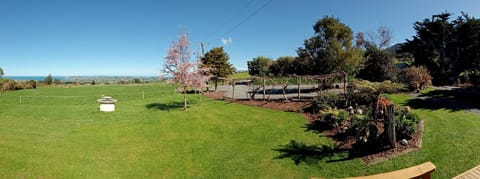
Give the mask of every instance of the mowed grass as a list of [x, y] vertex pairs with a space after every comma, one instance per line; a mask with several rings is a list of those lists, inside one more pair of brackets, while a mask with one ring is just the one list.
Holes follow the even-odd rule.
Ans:
[[[403, 163], [409, 165], [413, 165], [419, 161], [430, 161], [436, 165], [436, 170], [432, 178], [451, 178], [462, 173], [475, 166], [480, 164], [480, 115], [462, 110], [453, 110], [444, 108], [435, 110], [431, 110], [427, 108], [415, 109], [412, 111], [416, 113], [424, 120], [425, 129], [423, 135], [423, 146], [421, 150], [412, 154], [400, 157], [394, 160], [380, 164], [383, 166], [395, 165], [397, 163]], [[405, 105], [412, 97], [402, 94], [398, 94], [389, 96], [395, 103]]]
[[237, 72], [230, 76], [230, 78], [235, 79], [242, 79], [249, 78], [251, 77], [248, 72]]
[[[288, 160], [276, 160], [277, 153], [271, 149], [287, 143], [292, 139], [307, 141], [314, 143], [323, 143], [327, 141], [305, 132], [300, 127], [305, 124], [305, 119], [295, 113], [286, 113], [206, 99], [198, 95], [189, 95], [190, 108], [187, 112], [181, 111], [182, 96], [174, 93], [174, 88], [160, 84], [137, 86], [92, 86], [65, 88], [44, 88], [4, 93], [0, 94], [0, 178], [35, 177], [51, 178], [92, 177], [106, 178], [119, 177], [129, 178], [146, 177], [158, 178], [167, 177], [204, 177], [208, 178], [243, 177], [294, 177], [310, 173], [308, 168], [299, 170]], [[97, 100], [103, 94], [118, 98], [117, 111], [110, 113], [99, 112]], [[141, 99], [143, 91], [146, 99]], [[22, 95], [22, 104], [19, 103]]]
[[[400, 169], [427, 161], [432, 161], [437, 167], [434, 178], [447, 178], [458, 174], [480, 163], [479, 144], [480, 116], [463, 111], [451, 112], [444, 110], [429, 111], [425, 110], [416, 110], [425, 120], [425, 130], [422, 150], [373, 165], [365, 165], [360, 159], [340, 160], [345, 154], [339, 153], [333, 156], [319, 159], [302, 151], [293, 151], [293, 157], [311, 157], [315, 162], [295, 164], [291, 158], [276, 159], [282, 154], [273, 149], [281, 149], [292, 140], [311, 146], [331, 145], [331, 141], [324, 136], [305, 131], [306, 120], [300, 114], [283, 112], [219, 101], [210, 100], [199, 95], [188, 95], [190, 107], [186, 112], [182, 111], [182, 96], [174, 93], [174, 87], [162, 84], [134, 85], [114, 86], [86, 86], [67, 88], [43, 88], [4, 93], [0, 93], [0, 178], [112, 178], [116, 177], [129, 178], [278, 178], [341, 177], [365, 175]], [[116, 111], [111, 113], [99, 112], [97, 100], [102, 94], [110, 95], [119, 100]], [[409, 98], [401, 95], [395, 95], [391, 97], [398, 103], [404, 102]]]

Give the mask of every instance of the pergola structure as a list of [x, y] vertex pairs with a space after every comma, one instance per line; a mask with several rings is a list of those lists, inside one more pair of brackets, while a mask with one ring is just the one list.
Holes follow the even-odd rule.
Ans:
[[[261, 81], [261, 85], [257, 86], [258, 87], [253, 86], [249, 93], [253, 94], [248, 98], [254, 99], [256, 92], [261, 89], [263, 93], [262, 100], [266, 100], [266, 85], [267, 81], [271, 81], [282, 86], [283, 96], [286, 101], [287, 99], [286, 94], [286, 90], [289, 85], [289, 79], [296, 79], [296, 84], [298, 88], [297, 97], [300, 101], [301, 97], [301, 90], [302, 80], [312, 80], [317, 81], [318, 95], [321, 95], [325, 86], [332, 83], [339, 78], [341, 78], [343, 83], [343, 91], [345, 95], [347, 93], [347, 89], [348, 75], [344, 72], [339, 72], [341, 73], [336, 73], [320, 75], [294, 75], [283, 77], [277, 77], [279, 78], [271, 77], [261, 77], [241, 78], [237, 79], [223, 78], [217, 78], [227, 82], [232, 85], [233, 90], [231, 99], [235, 101], [235, 86], [238, 84], [236, 83], [241, 81], [246, 83], [251, 86], [253, 81]], [[280, 82], [275, 82], [279, 79], [281, 79]]]

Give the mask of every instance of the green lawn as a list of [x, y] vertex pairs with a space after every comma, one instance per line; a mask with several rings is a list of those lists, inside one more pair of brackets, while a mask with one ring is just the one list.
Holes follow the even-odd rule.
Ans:
[[[420, 151], [377, 164], [368, 166], [362, 163], [360, 159], [338, 160], [344, 158], [345, 153], [338, 153], [330, 157], [313, 156], [299, 149], [292, 152], [290, 157], [277, 159], [282, 153], [273, 149], [287, 149], [286, 145], [292, 141], [309, 146], [317, 146], [330, 145], [329, 139], [310, 132], [305, 132], [305, 119], [299, 114], [275, 111], [261, 108], [210, 100], [197, 95], [189, 95], [190, 109], [186, 112], [182, 111], [182, 96], [174, 93], [174, 87], [161, 84], [150, 84], [135, 86], [88, 86], [65, 88], [43, 88], [4, 93], [0, 93], [0, 178], [112, 178], [116, 177], [129, 178], [147, 177], [153, 178], [307, 178], [312, 176], [333, 177], [355, 176], [390, 171], [430, 161], [437, 165], [437, 171], [433, 173], [435, 178], [447, 178], [460, 173], [480, 163], [480, 132], [480, 116], [461, 111], [451, 112], [444, 110], [416, 110], [425, 120], [424, 148]], [[110, 95], [119, 100], [116, 111], [111, 113], [99, 112], [96, 100], [103, 94]], [[391, 97], [397, 102], [406, 102], [407, 96], [395, 95]], [[312, 162], [300, 162], [297, 166], [293, 160], [300, 157]], [[142, 91], [146, 96], [142, 100]]]
[[234, 74], [230, 76], [230, 78], [235, 79], [242, 79], [249, 78], [251, 77], [248, 72], [241, 72], [237, 73], [234, 73]]

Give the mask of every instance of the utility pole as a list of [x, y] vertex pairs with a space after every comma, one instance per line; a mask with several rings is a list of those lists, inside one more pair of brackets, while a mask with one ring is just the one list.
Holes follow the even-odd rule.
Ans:
[[205, 46], [204, 42], [201, 42], [202, 58], [205, 54], [205, 49], [204, 51]]
[[[205, 52], [204, 47], [205, 49], [205, 43], [203, 42], [202, 41], [200, 45], [201, 45], [202, 54], [202, 58], [206, 57], [205, 56]], [[207, 88], [206, 86], [207, 89], [207, 92], [209, 92], [209, 83], [210, 79], [206, 81]], [[215, 92], [216, 90], [216, 85], [215, 87]]]

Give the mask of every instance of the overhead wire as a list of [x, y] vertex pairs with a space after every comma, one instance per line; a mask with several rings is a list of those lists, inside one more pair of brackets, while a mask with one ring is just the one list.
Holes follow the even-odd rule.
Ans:
[[252, 13], [244, 19], [241, 21], [236, 25], [220, 36], [224, 36], [232, 32], [238, 28], [253, 17], [270, 4], [273, 0], [268, 0], [267, 2], [262, 5], [262, 6], [257, 9]]
[[[253, 11], [247, 16], [238, 23], [230, 28], [222, 34], [221, 33], [220, 37], [223, 37], [231, 33], [237, 29], [252, 18], [269, 5], [273, 0], [269, 0], [264, 3], [258, 8]], [[241, 10], [237, 11], [236, 15], [237, 14], [240, 14], [243, 10], [244, 9], [249, 7], [255, 0], [250, 0]], [[213, 39], [211, 39], [206, 43], [210, 43], [215, 40]], [[233, 16], [229, 19], [232, 19], [237, 15]], [[225, 24], [227, 24], [226, 22]]]

